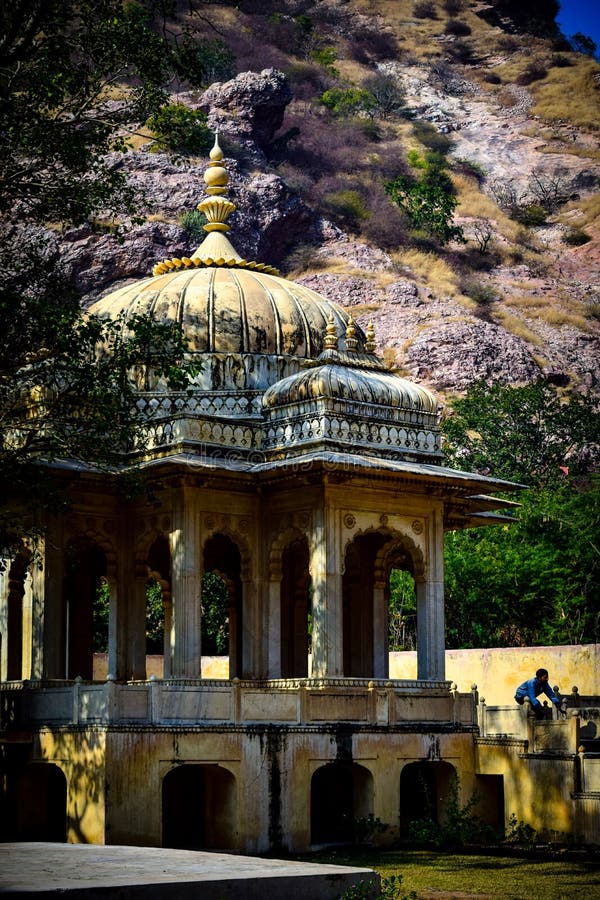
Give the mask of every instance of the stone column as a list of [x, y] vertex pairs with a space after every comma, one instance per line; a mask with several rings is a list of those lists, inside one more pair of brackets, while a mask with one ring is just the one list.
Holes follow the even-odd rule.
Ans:
[[171, 642], [172, 678], [199, 678], [201, 674], [201, 563], [199, 525], [195, 489], [184, 483], [174, 489], [173, 502], [173, 522], [171, 536], [172, 580], [172, 619]]
[[45, 677], [50, 678], [65, 677], [65, 642], [67, 638], [63, 597], [64, 563], [63, 532], [56, 520], [48, 524], [45, 541], [44, 566], [44, 625], [43, 629], [44, 655], [43, 667]]
[[441, 514], [437, 510], [431, 520], [428, 538], [428, 556], [425, 569], [425, 579], [416, 583], [417, 605], [417, 678], [427, 680], [445, 680], [444, 589], [443, 554], [443, 524]]
[[326, 488], [323, 494], [322, 504], [315, 510], [310, 547], [310, 571], [312, 579], [313, 593], [312, 677], [343, 677], [343, 628], [341, 550], [341, 536], [337, 521], [336, 511], [327, 500]]
[[268, 618], [267, 622], [268, 644], [267, 677], [272, 679], [281, 677], [281, 572], [278, 577], [272, 578], [268, 583]]
[[387, 679], [389, 675], [388, 609], [385, 584], [375, 583], [373, 591], [373, 678]]

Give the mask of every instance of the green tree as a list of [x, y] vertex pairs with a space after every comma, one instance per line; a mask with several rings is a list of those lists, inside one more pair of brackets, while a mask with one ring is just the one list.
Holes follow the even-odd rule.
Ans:
[[228, 608], [228, 592], [226, 584], [217, 573], [207, 572], [202, 576], [202, 639], [203, 653], [210, 655], [219, 655], [227, 652], [229, 635]]
[[409, 175], [399, 177], [385, 185], [385, 191], [406, 215], [412, 228], [417, 231], [421, 231], [444, 245], [453, 240], [464, 242], [464, 236], [461, 228], [453, 224], [453, 217], [458, 201], [450, 178], [445, 170], [446, 162], [442, 154], [430, 150], [423, 158], [415, 154], [409, 156], [409, 161], [414, 168], [421, 173], [420, 177]]
[[132, 370], [146, 367], [162, 374], [173, 387], [183, 388], [191, 370], [180, 364], [186, 348], [180, 327], [137, 317], [126, 323], [103, 321], [83, 314], [78, 297], [60, 263], [51, 235], [41, 227], [48, 222], [81, 223], [100, 210], [135, 213], [137, 199], [111, 150], [125, 151], [127, 134], [165, 102], [164, 84], [177, 64], [178, 45], [166, 39], [159, 30], [162, 4], [155, 0], [123, 3], [119, 0], [17, 0], [0, 8], [0, 50], [3, 62], [0, 71], [0, 494], [5, 502], [0, 518], [0, 549], [12, 547], [26, 523], [14, 515], [20, 503], [30, 527], [41, 505], [59, 509], [64, 500], [48, 473], [48, 463], [66, 457], [101, 466], [122, 466], [125, 452], [135, 449], [142, 422], [132, 401], [135, 388]]
[[531, 485], [530, 489], [518, 498], [521, 504], [514, 514], [514, 524], [448, 533], [446, 540], [445, 574], [447, 646], [453, 647], [496, 646], [596, 642], [600, 635], [600, 544], [596, 538], [600, 530], [600, 481], [597, 474], [600, 439], [600, 417], [592, 400], [578, 395], [565, 397], [543, 380], [523, 386], [477, 384], [455, 406], [444, 424], [446, 460], [453, 466]]
[[456, 468], [471, 470], [540, 487], [553, 483], [561, 476], [561, 467], [568, 467], [570, 477], [581, 477], [595, 469], [600, 441], [600, 415], [593, 400], [579, 394], [564, 395], [542, 378], [523, 387], [497, 383], [489, 385], [482, 381], [472, 386], [465, 397], [456, 401], [443, 425], [445, 457]]
[[207, 124], [207, 115], [200, 111], [191, 109], [180, 103], [165, 105], [147, 120], [147, 125], [152, 131], [157, 141], [157, 149], [161, 150], [165, 148], [180, 153], [200, 154], [209, 149], [214, 141], [214, 136]]

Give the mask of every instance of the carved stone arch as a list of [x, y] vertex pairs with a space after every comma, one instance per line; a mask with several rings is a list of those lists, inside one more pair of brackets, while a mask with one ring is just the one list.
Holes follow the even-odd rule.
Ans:
[[410, 564], [408, 569], [416, 582], [423, 581], [425, 576], [425, 563], [421, 549], [408, 534], [392, 529], [379, 529], [380, 533], [389, 534], [389, 539], [382, 547], [375, 558], [375, 579], [378, 584], [386, 584], [390, 570], [393, 566], [400, 567], [399, 563], [406, 563], [408, 556]]
[[272, 543], [269, 555], [269, 581], [276, 581], [281, 580], [283, 574], [282, 565], [283, 552], [287, 546], [295, 541], [305, 540], [310, 548], [309, 536], [297, 526], [290, 526], [279, 533]]
[[78, 544], [82, 546], [87, 545], [96, 545], [104, 554], [106, 561], [106, 575], [107, 579], [112, 580], [116, 578], [118, 554], [116, 546], [115, 539], [96, 529], [89, 528], [81, 529], [73, 526], [65, 536], [64, 547], [65, 554], [69, 554], [70, 548]]
[[202, 553], [204, 554], [207, 543], [213, 538], [218, 535], [222, 535], [232, 541], [236, 546], [240, 554], [240, 575], [242, 582], [249, 581], [252, 577], [252, 555], [246, 537], [236, 530], [228, 526], [221, 527], [217, 525], [205, 534], [202, 546]]

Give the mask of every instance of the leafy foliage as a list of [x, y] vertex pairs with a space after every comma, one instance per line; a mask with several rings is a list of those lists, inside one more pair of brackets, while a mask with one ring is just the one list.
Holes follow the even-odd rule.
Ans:
[[454, 405], [454, 412], [444, 424], [447, 460], [452, 466], [530, 484], [511, 525], [449, 533], [446, 539], [446, 638], [449, 647], [478, 647], [597, 642], [600, 635], [600, 548], [595, 537], [600, 531], [600, 479], [597, 472], [600, 437], [600, 415], [591, 400], [577, 395], [566, 401], [545, 381], [521, 387], [478, 384]]
[[202, 576], [202, 625], [203, 637], [202, 644], [204, 653], [208, 655], [221, 654], [227, 651], [228, 645], [228, 592], [226, 584], [217, 573], [207, 572]]
[[453, 224], [453, 217], [458, 201], [455, 195], [452, 183], [445, 170], [445, 160], [439, 153], [429, 152], [424, 158], [412, 156], [412, 165], [421, 172], [421, 178], [411, 175], [401, 176], [385, 185], [385, 190], [405, 213], [413, 229], [422, 231], [443, 245], [452, 240], [464, 241], [464, 236], [461, 228]]
[[207, 124], [207, 115], [201, 111], [193, 110], [181, 103], [165, 105], [147, 120], [147, 126], [153, 133], [158, 142], [157, 149], [162, 149], [166, 148], [177, 153], [200, 154], [209, 149], [214, 141], [214, 136]]

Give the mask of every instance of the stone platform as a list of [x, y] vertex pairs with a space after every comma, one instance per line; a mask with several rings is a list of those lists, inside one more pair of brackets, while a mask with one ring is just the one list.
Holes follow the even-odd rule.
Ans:
[[0, 844], [0, 895], [19, 899], [63, 896], [68, 900], [82, 900], [95, 897], [105, 900], [146, 900], [271, 900], [336, 900], [351, 885], [359, 881], [378, 883], [380, 878], [370, 869], [251, 857], [214, 852], [138, 847], [25, 842]]

